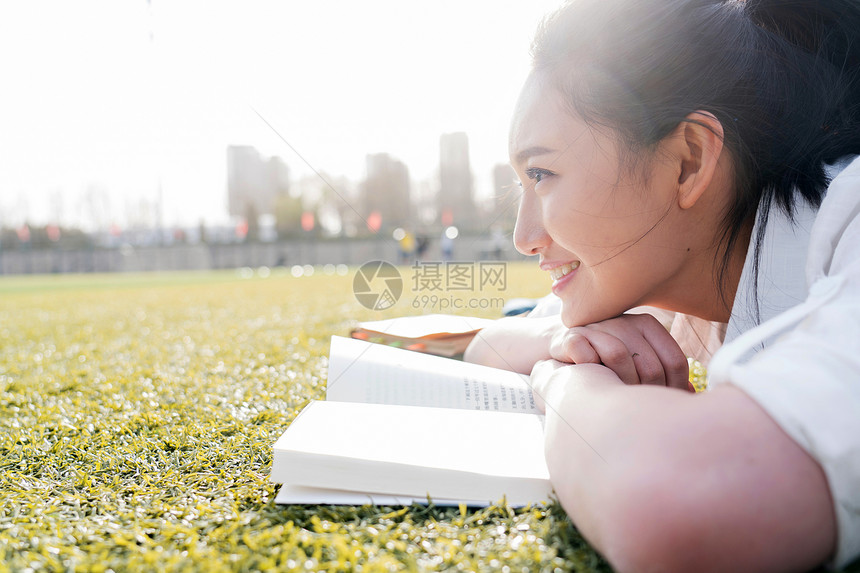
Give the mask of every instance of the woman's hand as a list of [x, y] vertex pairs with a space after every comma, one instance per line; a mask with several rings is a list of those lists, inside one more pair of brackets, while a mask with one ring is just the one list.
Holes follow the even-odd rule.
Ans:
[[552, 376], [560, 369], [570, 367], [571, 364], [558, 361], [553, 359], [537, 361], [530, 374], [530, 384], [537, 407], [542, 413], [545, 413], [547, 402], [553, 403], [550, 399], [550, 393], [557, 391], [564, 391], [558, 386], [563, 385], [563, 381], [560, 382], [557, 377]]
[[604, 384], [622, 386], [622, 382], [615, 373], [603, 365], [590, 364], [572, 364], [553, 359], [537, 361], [531, 372], [529, 383], [534, 395], [537, 408], [543, 413], [546, 413], [547, 404], [551, 404], [551, 409], [555, 410], [561, 403], [576, 378], [574, 372], [579, 376], [586, 376], [593, 382]]
[[685, 354], [663, 325], [650, 314], [626, 314], [615, 318], [585, 326], [557, 331], [550, 342], [550, 355], [557, 361], [578, 364], [590, 363], [606, 365], [626, 384], [652, 384], [689, 389], [689, 368]]

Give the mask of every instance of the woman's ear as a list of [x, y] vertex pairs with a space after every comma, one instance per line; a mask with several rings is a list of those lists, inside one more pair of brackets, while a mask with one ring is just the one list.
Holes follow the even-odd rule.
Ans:
[[679, 205], [683, 210], [693, 207], [711, 183], [718, 168], [718, 161], [722, 152], [724, 131], [721, 123], [714, 115], [705, 111], [697, 111], [688, 115], [679, 125], [675, 134], [674, 145], [680, 164], [678, 180], [679, 189], [678, 194]]

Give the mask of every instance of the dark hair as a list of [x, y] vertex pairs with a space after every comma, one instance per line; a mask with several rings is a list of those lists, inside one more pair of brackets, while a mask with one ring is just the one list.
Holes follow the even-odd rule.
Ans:
[[[717, 281], [721, 288], [730, 252], [758, 208], [764, 224], [773, 205], [791, 214], [798, 198], [819, 207], [829, 181], [823, 167], [847, 155], [860, 153], [860, 5], [854, 0], [573, 0], [544, 21], [533, 44], [533, 69], [548, 72], [568, 99], [574, 113], [591, 124], [612, 129], [620, 136], [628, 164], [641, 155], [636, 152], [653, 148], [693, 111], [710, 111], [723, 125], [724, 145], [735, 163], [734, 200], [723, 220], [723, 260], [718, 262]], [[765, 231], [762, 223], [755, 238], [755, 275], [758, 276], [758, 254]]]

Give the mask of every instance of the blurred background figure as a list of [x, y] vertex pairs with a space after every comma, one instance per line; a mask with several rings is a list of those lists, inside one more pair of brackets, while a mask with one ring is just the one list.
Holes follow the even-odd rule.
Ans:
[[416, 256], [417, 260], [423, 260], [430, 245], [430, 239], [426, 234], [422, 234], [417, 236], [416, 243]]
[[443, 261], [447, 262], [451, 260], [453, 256], [454, 245], [454, 241], [459, 235], [459, 230], [454, 226], [448, 226], [443, 232], [441, 236], [440, 243], [441, 252]]
[[410, 232], [402, 228], [398, 227], [394, 231], [392, 235], [394, 239], [398, 242], [399, 254], [399, 260], [400, 264], [410, 264], [416, 253], [416, 243], [414, 235]]

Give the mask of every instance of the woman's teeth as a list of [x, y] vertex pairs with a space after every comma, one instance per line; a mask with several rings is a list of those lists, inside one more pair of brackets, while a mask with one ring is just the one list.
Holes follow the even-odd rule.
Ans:
[[551, 277], [553, 281], [557, 281], [571, 272], [577, 268], [581, 264], [577, 261], [575, 262], [566, 264], [556, 267], [549, 271]]

